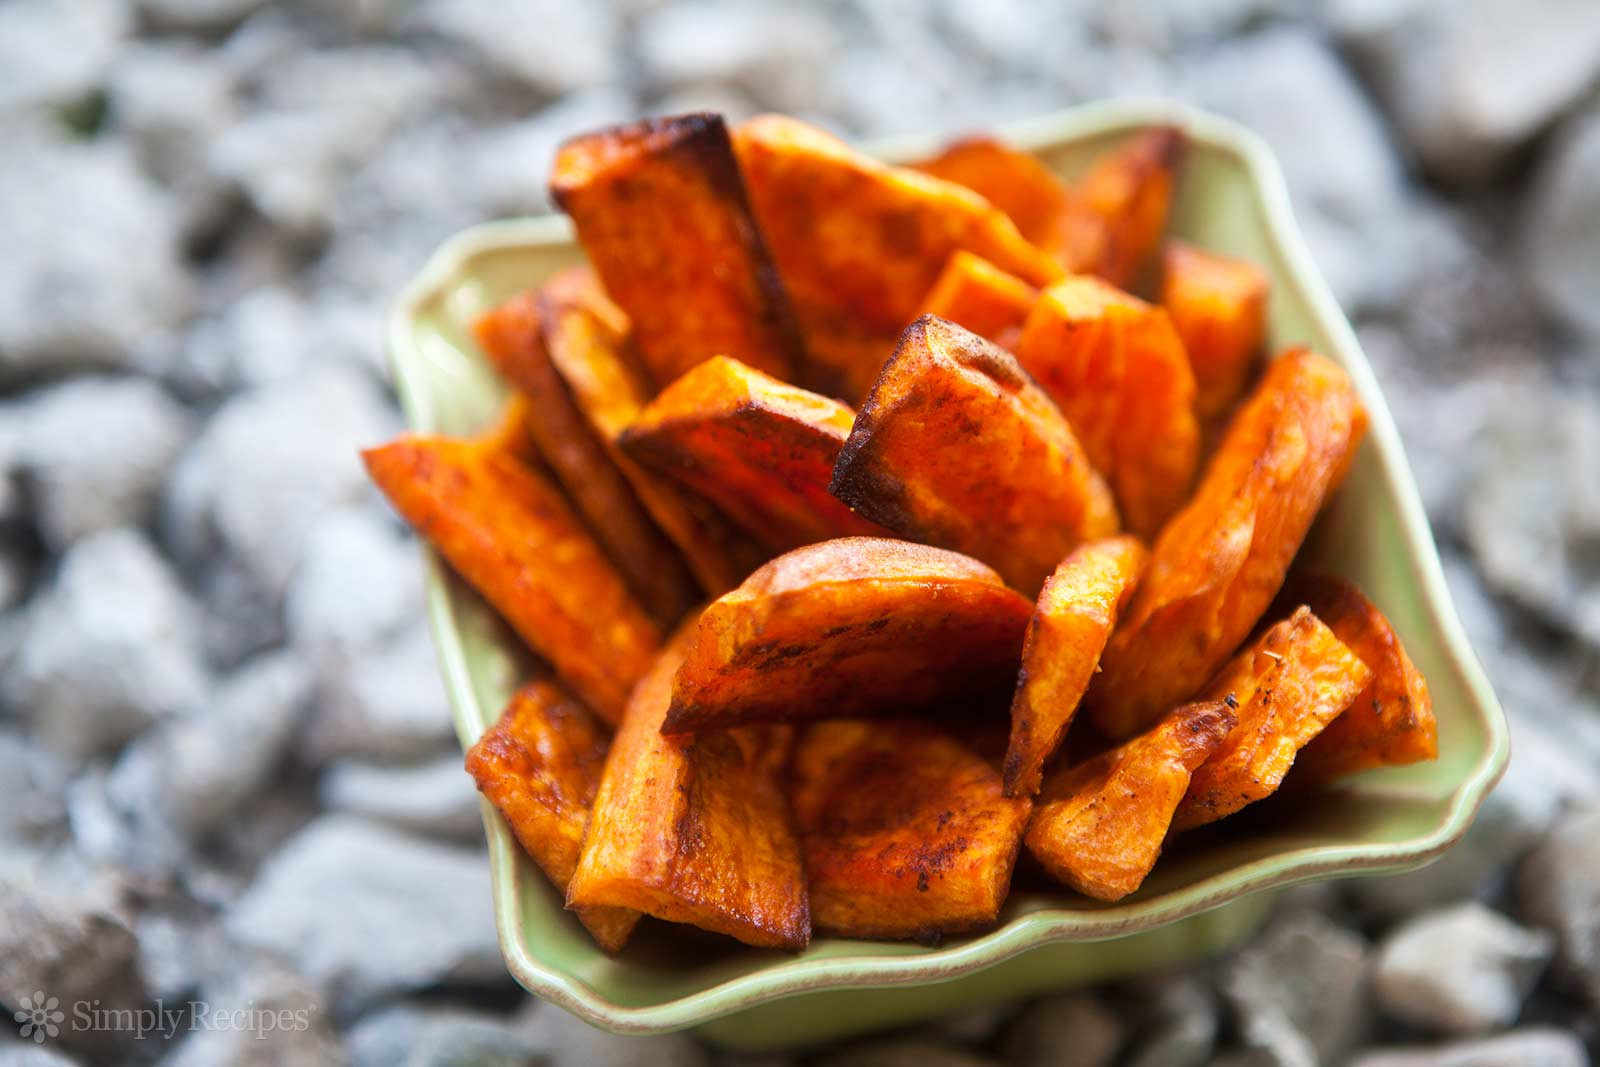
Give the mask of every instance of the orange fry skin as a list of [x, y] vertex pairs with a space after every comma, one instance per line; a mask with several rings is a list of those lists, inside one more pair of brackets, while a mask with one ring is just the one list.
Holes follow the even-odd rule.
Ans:
[[663, 636], [553, 483], [517, 458], [494, 447], [493, 438], [478, 442], [408, 435], [362, 454], [370, 476], [399, 512], [511, 625], [527, 644], [553, 665], [559, 677], [597, 713], [611, 723], [618, 722], [632, 686], [647, 668]]
[[1236, 702], [1238, 724], [1219, 747], [1195, 772], [1171, 823], [1174, 831], [1183, 831], [1221, 819], [1277, 791], [1295, 761], [1296, 754], [1347, 709], [1372, 678], [1372, 671], [1304, 606], [1287, 619], [1274, 625], [1230, 662], [1207, 687], [1202, 699], [1215, 700], [1230, 698]]
[[473, 330], [479, 343], [500, 372], [525, 398], [527, 429], [544, 460], [645, 607], [664, 625], [672, 625], [699, 597], [698, 587], [676, 550], [655, 525], [572, 396], [548, 354], [541, 334], [538, 292], [531, 291], [512, 298], [479, 318]]
[[834, 471], [831, 491], [866, 517], [909, 538], [966, 553], [993, 566], [1015, 589], [1034, 596], [1061, 559], [1082, 541], [1117, 533], [1117, 517], [1111, 495], [1053, 402], [1003, 349], [947, 321], [926, 315], [911, 324], [859, 414]]
[[1089, 170], [1073, 187], [1058, 252], [1069, 271], [1094, 274], [1121, 288], [1134, 289], [1154, 256], [1165, 230], [1178, 171], [1186, 151], [1186, 136], [1176, 127], [1156, 127], [1141, 132], [1095, 161]]
[[[519, 689], [497, 722], [467, 751], [466, 768], [480, 791], [505, 818], [518, 842], [563, 895], [577, 866], [580, 848], [610, 741], [588, 712], [552, 680], [537, 678]], [[613, 953], [622, 949], [640, 915], [624, 908], [585, 908], [577, 916], [602, 948]]]
[[953, 737], [928, 724], [902, 720], [830, 720], [803, 727], [794, 755], [792, 796], [809, 885], [813, 921], [818, 929], [840, 937], [924, 940], [993, 925], [1008, 891], [1030, 802], [1003, 797], [998, 774], [990, 764]]
[[887, 531], [860, 517], [827, 491], [833, 466], [854, 422], [854, 411], [840, 402], [781, 382], [731, 358], [716, 356], [696, 366], [658, 395], [621, 437], [622, 448], [635, 459], [677, 479], [712, 502], [775, 553], [843, 536], [882, 536]]
[[726, 127], [719, 115], [701, 113], [647, 120], [601, 130], [566, 141], [555, 156], [550, 185], [552, 198], [571, 216], [583, 246], [606, 289], [631, 318], [639, 351], [659, 387], [673, 380], [711, 354], [724, 354], [788, 380], [805, 361], [800, 334], [781, 282], [754, 218]]
[[1008, 215], [1026, 241], [1051, 252], [1059, 241], [1063, 214], [1068, 210], [1070, 196], [1064, 183], [1036, 157], [988, 135], [976, 135], [955, 140], [935, 157], [912, 165], [915, 169], [972, 190]]
[[1165, 312], [1097, 278], [1074, 275], [1046, 289], [1030, 313], [1017, 346], [1017, 359], [1059, 406], [1092, 463], [1110, 482], [1128, 530], [1151, 538], [1187, 498], [1199, 462], [1200, 432], [1195, 413], [1195, 383], [1185, 351]]
[[1028, 626], [1016, 689], [1011, 708], [1011, 731], [1003, 766], [1006, 796], [1031, 796], [1039, 791], [1043, 766], [1061, 744], [1097, 666], [1101, 654], [1147, 560], [1149, 551], [1135, 538], [1124, 536], [1082, 544], [1066, 558], [1045, 583]]
[[1062, 273], [1053, 258], [1027, 242], [1001, 211], [970, 190], [906, 168], [891, 167], [859, 153], [819, 129], [785, 117], [768, 115], [751, 119], [736, 130], [733, 140], [757, 217], [794, 306], [813, 359], [833, 375], [834, 384], [814, 386], [855, 402], [869, 390], [899, 333], [912, 318], [953, 252], [965, 248], [1030, 284], [1044, 284]]
[[1291, 781], [1295, 783], [1322, 784], [1372, 767], [1409, 764], [1438, 758], [1437, 724], [1427, 684], [1387, 619], [1353, 584], [1335, 576], [1314, 572], [1293, 573], [1279, 603], [1305, 604], [1374, 672], [1370, 684], [1356, 697], [1351, 706], [1299, 753]]
[[1118, 900], [1139, 889], [1159, 858], [1174, 813], [1189, 787], [1192, 774], [1222, 745], [1237, 723], [1234, 713], [1225, 701], [1186, 704], [1172, 711], [1150, 730], [1091, 760], [1053, 772], [1041, 791], [1024, 839], [1030, 853], [1057, 879], [1082, 894], [1107, 902]]
[[810, 941], [810, 914], [801, 854], [781, 780], [789, 756], [792, 731], [785, 727], [756, 727], [691, 736], [665, 736], [660, 728], [693, 626], [684, 626], [637, 686], [608, 756], [576, 870], [568, 886], [568, 908], [623, 907], [730, 936], [750, 946], [801, 949]]
[[1280, 588], [1289, 565], [1324, 502], [1342, 480], [1366, 428], [1366, 416], [1347, 374], [1330, 360], [1305, 350], [1292, 350], [1270, 364], [1259, 385], [1232, 420], [1191, 501], [1162, 530], [1141, 583], [1109, 643], [1085, 701], [1098, 726], [1113, 738], [1126, 738], [1145, 729], [1169, 708], [1194, 696], [1248, 636]]
[[1169, 241], [1164, 250], [1160, 304], [1167, 311], [1188, 355], [1197, 386], [1196, 408], [1203, 421], [1221, 419], [1244, 392], [1261, 355], [1265, 339], [1269, 282], [1264, 272], [1253, 263], [1212, 253], [1178, 241]]
[[924, 299], [918, 314], [931, 314], [955, 323], [1009, 350], [1014, 350], [1022, 328], [1038, 296], [1038, 289], [967, 251], [957, 251], [950, 258], [934, 286]]
[[1004, 700], [1013, 683], [1031, 604], [980, 562], [952, 552], [902, 541], [848, 537], [802, 548], [773, 560], [702, 612], [675, 686], [664, 730], [697, 731], [755, 722], [929, 711], [972, 701]]

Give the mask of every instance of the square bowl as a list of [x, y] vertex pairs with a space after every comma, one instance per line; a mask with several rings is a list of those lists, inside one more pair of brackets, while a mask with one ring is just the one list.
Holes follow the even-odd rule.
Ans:
[[[1271, 276], [1271, 349], [1305, 343], [1346, 367], [1371, 415], [1371, 428], [1345, 485], [1322, 516], [1307, 549], [1320, 563], [1356, 582], [1386, 612], [1431, 686], [1439, 722], [1440, 754], [1435, 763], [1367, 772], [1306, 804], [1266, 803], [1213, 831], [1185, 836], [1136, 894], [1112, 905], [1019, 882], [995, 930], [934, 946], [821, 938], [796, 955], [644, 936], [614, 959], [596, 948], [490, 806], [484, 806], [499, 936], [509, 970], [527, 990], [606, 1029], [640, 1034], [696, 1027], [715, 1042], [747, 1049], [796, 1046], [1050, 988], [1116, 977], [1213, 952], [1248, 934], [1264, 914], [1272, 888], [1343, 876], [1394, 873], [1424, 865], [1460, 837], [1509, 758], [1506, 722], [1451, 606], [1432, 539], [1392, 418], [1354, 334], [1316, 270], [1293, 221], [1280, 169], [1260, 139], [1226, 120], [1169, 103], [1122, 101], [1088, 105], [1000, 130], [1067, 178], [1120, 139], [1152, 123], [1175, 123], [1187, 129], [1192, 144], [1173, 209], [1169, 232], [1200, 246], [1253, 260]], [[390, 346], [400, 398], [413, 430], [469, 435], [492, 423], [506, 391], [470, 337], [470, 322], [492, 305], [583, 259], [565, 219], [553, 216], [476, 226], [445, 243], [399, 300], [390, 323]], [[462, 746], [470, 746], [495, 719], [523, 674], [521, 645], [431, 551], [426, 560], [430, 619]], [[883, 149], [889, 158], [930, 151], [932, 143], [904, 141]]]

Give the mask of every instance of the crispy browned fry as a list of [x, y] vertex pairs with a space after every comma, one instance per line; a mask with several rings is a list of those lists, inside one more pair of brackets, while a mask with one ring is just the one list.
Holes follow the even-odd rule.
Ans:
[[1070, 270], [1092, 273], [1124, 289], [1135, 287], [1157, 248], [1165, 228], [1177, 173], [1187, 146], [1183, 131], [1173, 127], [1158, 127], [1141, 132], [1097, 160], [1087, 173], [1072, 187], [1071, 205], [1064, 220], [1059, 255]]
[[818, 929], [841, 937], [926, 939], [992, 925], [1006, 896], [1030, 802], [1004, 797], [996, 769], [957, 739], [928, 724], [905, 720], [868, 721], [833, 720], [806, 726], [796, 746], [792, 799], [808, 877], [813, 921]]
[[1104, 901], [1116, 901], [1138, 889], [1159, 857], [1175, 811], [1187, 791], [1193, 771], [1215, 752], [1236, 725], [1236, 716], [1225, 701], [1186, 704], [1174, 710], [1149, 731], [1091, 760], [1053, 772], [1040, 793], [1025, 839], [1029, 852], [1055, 877], [1082, 894]]
[[945, 320], [925, 315], [911, 324], [860, 413], [834, 471], [831, 491], [863, 515], [907, 537], [967, 553], [995, 567], [1013, 587], [1033, 596], [1063, 557], [1081, 541], [1116, 533], [1118, 520], [1110, 494], [1055, 405], [1005, 350]]
[[1229, 663], [1206, 688], [1202, 699], [1236, 701], [1238, 724], [1222, 744], [1193, 774], [1188, 790], [1171, 822], [1175, 832], [1214, 822], [1277, 791], [1300, 750], [1341, 714], [1373, 677], [1370, 669], [1304, 606], [1287, 619], [1273, 626]]
[[714, 596], [733, 588], [766, 559], [768, 554], [738, 530], [706, 500], [669, 479], [643, 467], [621, 450], [619, 438], [643, 410], [649, 394], [640, 374], [632, 364], [625, 334], [627, 317], [601, 295], [584, 288], [581, 274], [559, 275], [540, 292], [541, 320], [546, 351], [590, 425], [650, 516], [674, 544], [705, 591]]
[[[505, 818], [518, 841], [564, 896], [577, 865], [580, 847], [610, 742], [586, 710], [551, 679], [537, 678], [519, 689], [499, 719], [467, 753], [466, 768], [483, 794]], [[603, 949], [614, 953], [623, 946], [640, 916], [634, 911], [615, 908], [583, 908], [576, 914]]]
[[636, 459], [673, 477], [710, 500], [774, 552], [844, 536], [878, 536], [888, 532], [860, 517], [827, 490], [834, 463], [854, 421], [854, 411], [838, 401], [786, 384], [730, 358], [718, 356], [699, 364], [658, 395], [620, 439], [624, 450]]
[[[871, 386], [898, 333], [913, 316], [954, 250], [967, 249], [1030, 284], [1043, 284], [1062, 273], [1052, 258], [1023, 239], [1006, 215], [972, 191], [906, 168], [890, 167], [858, 153], [819, 129], [781, 116], [762, 116], [746, 122], [734, 133], [734, 145], [749, 188], [752, 203], [795, 308], [814, 362], [859, 359], [827, 365], [846, 399], [858, 400]], [[817, 334], [826, 335], [822, 344], [811, 343]]]
[[869, 538], [847, 538], [804, 547], [773, 560], [702, 613], [683, 668], [678, 677], [664, 730], [707, 730], [741, 723], [891, 713], [913, 714], [973, 700], [1004, 699], [1014, 679], [1031, 605], [983, 564], [959, 554], [908, 542]]
[[475, 336], [503, 376], [521, 392], [522, 419], [540, 454], [645, 607], [664, 625], [672, 625], [700, 596], [694, 579], [675, 549], [653, 522], [575, 401], [548, 354], [541, 336], [537, 292], [531, 291], [511, 299], [480, 318], [475, 326]]
[[404, 518], [512, 625], [525, 642], [552, 664], [563, 681], [608, 722], [618, 722], [633, 684], [646, 670], [663, 636], [553, 483], [525, 463], [495, 447], [493, 437], [479, 442], [407, 435], [363, 453], [368, 473]]
[[672, 684], [694, 626], [680, 629], [637, 687], [610, 751], [567, 900], [569, 908], [622, 907], [721, 933], [758, 947], [804, 948], [810, 938], [810, 920], [800, 851], [781, 781], [793, 734], [789, 727], [754, 727], [690, 736], [664, 736], [660, 728], [670, 700]]
[[583, 246], [607, 290], [631, 318], [639, 351], [658, 386], [664, 386], [710, 355], [725, 354], [786, 379], [805, 363], [800, 334], [781, 282], [752, 216], [743, 180], [721, 116], [699, 113], [643, 121], [601, 130], [567, 141], [557, 153], [551, 176], [551, 196], [572, 218]]
[[1200, 433], [1194, 410], [1195, 386], [1188, 359], [1165, 312], [1093, 276], [1073, 276], [1047, 288], [1032, 309], [1017, 346], [1017, 360], [1057, 403], [1092, 463], [1110, 482], [1127, 529], [1151, 538], [1187, 498], [1199, 460]]
[[1038, 159], [991, 136], [977, 135], [953, 141], [937, 156], [912, 166], [926, 173], [973, 190], [1007, 215], [1025, 239], [1046, 251], [1054, 251], [1059, 241], [1063, 215], [1069, 208], [1069, 194], [1066, 185]]
[[1172, 240], [1164, 249], [1160, 303], [1167, 311], [1187, 353], [1197, 385], [1196, 409], [1203, 420], [1215, 420], [1224, 415], [1244, 392], [1261, 353], [1265, 337], [1268, 281], [1263, 271], [1252, 263], [1209, 252]]
[[1320, 572], [1293, 573], [1278, 603], [1286, 610], [1297, 604], [1305, 604], [1374, 673], [1371, 681], [1346, 710], [1300, 752], [1291, 779], [1293, 783], [1318, 784], [1377, 766], [1410, 764], [1438, 757], [1437, 726], [1426, 681], [1413, 664], [1388, 620], [1351, 582]]
[[1155, 543], [1146, 573], [1106, 650], [1085, 702], [1099, 726], [1111, 736], [1124, 739], [1147, 727], [1166, 710], [1195, 695], [1252, 630], [1281, 585], [1290, 562], [1327, 496], [1341, 482], [1366, 427], [1366, 416], [1347, 374], [1330, 360], [1305, 350], [1292, 350], [1270, 364], [1260, 384], [1233, 419], [1191, 502], [1166, 525]]
[[1138, 540], [1124, 536], [1083, 544], [1071, 553], [1044, 584], [1027, 630], [1021, 667], [1011, 708], [1012, 727], [1003, 766], [1007, 796], [1033, 796], [1039, 788], [1043, 765], [1061, 744], [1096, 667], [1102, 651], [1149, 555]]
[[1038, 295], [1038, 290], [1015, 276], [1000, 270], [985, 260], [966, 251], [957, 251], [950, 258], [934, 287], [923, 300], [920, 313], [935, 315], [957, 324], [1009, 350], [1014, 350], [1022, 327]]

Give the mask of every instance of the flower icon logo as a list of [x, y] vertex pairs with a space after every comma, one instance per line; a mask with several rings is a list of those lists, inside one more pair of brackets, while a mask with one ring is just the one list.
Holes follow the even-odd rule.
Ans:
[[20, 1024], [20, 1035], [24, 1038], [30, 1038], [41, 1045], [48, 1037], [53, 1038], [59, 1035], [58, 1025], [64, 1018], [64, 1013], [58, 1009], [59, 999], [52, 996], [47, 998], [43, 992], [36, 990], [32, 997], [24, 996], [20, 999], [20, 1010], [14, 1012], [13, 1019]]

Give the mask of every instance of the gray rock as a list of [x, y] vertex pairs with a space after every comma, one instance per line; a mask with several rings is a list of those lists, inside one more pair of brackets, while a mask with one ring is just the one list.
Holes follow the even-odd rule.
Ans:
[[1554, 953], [1554, 939], [1542, 931], [1527, 930], [1479, 903], [1467, 903], [1421, 916], [1392, 931], [1380, 947], [1374, 967], [1374, 989], [1379, 1006], [1389, 1016], [1439, 1032], [1456, 1035], [1482, 1034], [1515, 1023], [1523, 1004]]
[[1107, 1067], [1115, 1058], [1125, 1039], [1124, 1027], [1118, 1016], [1098, 997], [1091, 993], [1072, 993], [1036, 1001], [1007, 1026], [1001, 1043], [1007, 1062], [1022, 1067], [1044, 1067], [1049, 1064], [1064, 1067]]
[[363, 816], [407, 830], [472, 842], [483, 840], [481, 808], [478, 794], [458, 754], [451, 754], [429, 763], [412, 767], [390, 767], [344, 761], [329, 768], [321, 781], [320, 801], [325, 808]]
[[456, 749], [450, 707], [427, 628], [418, 623], [408, 627], [401, 636], [327, 679], [319, 687], [319, 699], [307, 730], [304, 751], [307, 762], [319, 766], [333, 759], [348, 757], [388, 763], [414, 761]]
[[430, 843], [348, 816], [330, 814], [309, 825], [273, 856], [225, 921], [228, 932], [243, 944], [280, 955], [329, 992], [334, 1012], [347, 1016], [383, 997], [453, 981], [487, 982], [504, 978], [491, 907], [487, 863], [482, 853]]
[[324, 674], [341, 669], [382, 647], [423, 616], [422, 569], [417, 543], [375, 507], [350, 507], [331, 512], [317, 523], [307, 538], [304, 555], [291, 580], [284, 604], [289, 639], [306, 660]]
[[37, 108], [79, 103], [101, 85], [129, 27], [126, 6], [111, 0], [88, 0], [65, 4], [44, 0], [16, 0], [0, 7], [0, 69], [7, 73], [0, 85], [0, 112], [21, 108]]
[[1207, 1062], [1214, 1048], [1218, 1029], [1217, 1005], [1208, 983], [1197, 975], [1176, 975], [1141, 981], [1132, 990], [1132, 997], [1147, 1015], [1133, 1029], [1133, 1050], [1125, 1059], [1126, 1067], [1198, 1067]]
[[[988, 1044], [994, 1039], [1002, 1025], [1012, 1013], [1009, 1004], [989, 1004], [964, 1009], [930, 1020], [931, 1029], [940, 1039], [971, 1047]], [[726, 1067], [742, 1067], [742, 1065], [726, 1065]], [[759, 1067], [758, 1063], [750, 1067]]]
[[1522, 258], [1531, 281], [1547, 307], [1593, 340], [1600, 339], [1600, 311], [1591, 295], [1600, 288], [1600, 196], [1590, 178], [1600, 164], [1600, 108], [1592, 108], [1563, 132], [1540, 167], [1532, 185], [1524, 224]]
[[455, 42], [496, 71], [544, 93], [555, 95], [621, 81], [620, 21], [611, 5], [563, 3], [559, 0], [535, 0], [510, 7], [481, 5], [469, 0], [428, 0], [413, 14], [414, 25]]
[[1245, 1044], [1278, 1050], [1286, 1061], [1335, 1062], [1362, 1038], [1368, 1024], [1369, 949], [1360, 936], [1338, 926], [1318, 913], [1298, 912], [1279, 917], [1260, 938], [1224, 964], [1220, 984], [1238, 1022]]
[[158, 999], [177, 1000], [189, 998], [208, 987], [214, 987], [236, 975], [242, 951], [225, 937], [217, 920], [203, 908], [188, 906], [177, 912], [149, 910], [136, 916], [133, 925], [140, 947], [139, 961], [141, 974], [148, 991]]
[[137, 0], [143, 17], [159, 28], [177, 31], [214, 31], [223, 30], [235, 25], [265, 4], [267, 0]]
[[76, 757], [109, 750], [161, 717], [194, 707], [204, 692], [205, 679], [199, 660], [194, 608], [169, 569], [140, 534], [124, 529], [100, 532], [76, 543], [63, 559], [54, 582], [28, 605], [17, 650], [0, 683], [8, 702], [28, 715], [39, 737], [56, 750]]
[[153, 505], [187, 433], [187, 418], [182, 408], [153, 383], [136, 378], [82, 378], [30, 394], [14, 415], [23, 429], [16, 464], [36, 511], [35, 521], [45, 542], [58, 551], [84, 535], [113, 527], [141, 525], [149, 518]]
[[[465, 183], [474, 209], [484, 216], [530, 214], [550, 210], [546, 182], [558, 146], [577, 132], [623, 122], [635, 116], [639, 107], [631, 95], [617, 87], [607, 86], [573, 92], [526, 119], [473, 132], [466, 140], [466, 147], [453, 178]], [[692, 109], [673, 104], [652, 110], [663, 115]]]
[[0, 780], [8, 783], [9, 802], [0, 809], [0, 843], [40, 837], [64, 827], [66, 820], [67, 767], [56, 754], [35, 743], [28, 735], [11, 730], [0, 730]]
[[1409, 144], [1429, 169], [1450, 179], [1474, 180], [1492, 173], [1517, 149], [1584, 94], [1600, 69], [1600, 14], [1586, 0], [1542, 0], [1535, 8], [1515, 0], [1341, 0], [1330, 8], [1335, 31], [1353, 48]]
[[215, 313], [200, 320], [187, 335], [181, 356], [186, 381], [209, 392], [284, 383], [335, 362], [371, 370], [376, 367], [372, 341], [375, 319], [362, 312], [359, 326], [354, 330], [349, 302], [306, 299], [285, 286], [270, 284], [242, 293]]
[[[652, 1067], [710, 1067], [710, 1058], [703, 1045], [688, 1035], [680, 1033], [643, 1037], [617, 1035], [596, 1028], [560, 1008], [530, 1000], [516, 1020], [533, 1034], [550, 1061], [555, 1064], [581, 1064], [587, 1067], [633, 1067], [638, 1064], [648, 1064]], [[926, 1067], [943, 1067], [943, 1061], [935, 1061]]]
[[45, 1045], [23, 1044], [8, 1044], [0, 1050], [0, 1067], [77, 1067], [79, 1062], [63, 1053]]
[[195, 1024], [174, 1051], [162, 1060], [162, 1067], [209, 1067], [218, 1063], [233, 1067], [276, 1067], [285, 1063], [313, 1067], [341, 1067], [346, 1061], [319, 990], [292, 971], [257, 959], [246, 969], [203, 991]]
[[1526, 922], [1551, 930], [1557, 937], [1559, 966], [1595, 1005], [1600, 1005], [1600, 807], [1566, 817], [1543, 843], [1522, 861], [1516, 873], [1516, 894], [1519, 917]]
[[1580, 1039], [1574, 1033], [1545, 1027], [1528, 1027], [1493, 1037], [1426, 1048], [1377, 1049], [1361, 1055], [1351, 1062], [1351, 1067], [1588, 1067], [1590, 1060]]
[[[205, 144], [236, 118], [237, 110], [233, 75], [211, 51], [189, 42], [138, 43], [121, 51], [109, 78], [110, 110], [116, 130], [133, 138], [143, 165], [164, 182], [184, 183], [197, 174], [205, 161]], [[189, 186], [185, 192], [192, 196], [198, 189]]]
[[549, 1062], [541, 1055], [544, 1050], [527, 1019], [520, 1021], [458, 1008], [425, 1008], [410, 1004], [397, 1004], [363, 1017], [346, 1033], [345, 1046], [351, 1067], [520, 1067]]
[[[899, 1038], [866, 1042], [821, 1057], [815, 1061], [818, 1067], [998, 1067], [997, 1061], [977, 1053], [916, 1038]], [[617, 1060], [617, 1067], [622, 1067], [623, 1061]]]
[[703, 82], [734, 84], [749, 92], [764, 108], [797, 111], [811, 105], [816, 71], [825, 68], [838, 43], [831, 21], [822, 10], [790, 5], [733, 3], [728, 0], [696, 0], [690, 3], [661, 8], [642, 18], [636, 28], [639, 54], [647, 75], [661, 84], [676, 88]]

